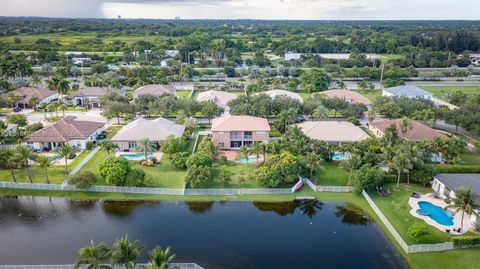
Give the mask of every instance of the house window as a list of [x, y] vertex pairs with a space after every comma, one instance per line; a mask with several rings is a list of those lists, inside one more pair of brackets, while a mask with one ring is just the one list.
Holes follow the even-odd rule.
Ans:
[[218, 145], [219, 148], [224, 148], [224, 142], [219, 142]]
[[242, 145], [242, 141], [231, 141], [231, 143], [230, 147], [233, 148], [240, 148]]
[[77, 147], [81, 147], [81, 142], [79, 141], [77, 141], [76, 144]]
[[217, 132], [217, 136], [220, 137], [224, 137], [224, 132]]
[[136, 148], [136, 141], [129, 141], [128, 144], [128, 148], [131, 149]]
[[244, 132], [244, 139], [252, 139], [252, 132], [248, 131], [249, 132]]
[[262, 137], [266, 135], [266, 132], [262, 131], [257, 131], [256, 134], [256, 136]]
[[444, 192], [444, 194], [446, 197], [450, 197], [451, 190], [449, 188], [445, 187]]
[[233, 139], [241, 139], [242, 132], [236, 131], [234, 131], [230, 133], [230, 138]]

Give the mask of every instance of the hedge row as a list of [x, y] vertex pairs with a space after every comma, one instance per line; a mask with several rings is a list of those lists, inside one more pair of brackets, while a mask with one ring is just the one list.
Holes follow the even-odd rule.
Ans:
[[459, 248], [479, 248], [480, 246], [480, 236], [461, 236], [457, 237], [453, 237], [452, 239], [453, 244], [454, 242], [454, 247]]

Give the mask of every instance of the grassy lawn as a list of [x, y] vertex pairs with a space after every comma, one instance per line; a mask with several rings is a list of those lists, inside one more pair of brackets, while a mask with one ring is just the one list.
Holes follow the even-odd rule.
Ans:
[[[209, 184], [206, 188], [264, 188], [261, 184], [255, 180], [254, 174], [258, 167], [254, 164], [239, 164], [232, 161], [228, 161], [224, 164], [222, 164], [218, 161], [214, 162], [214, 166], [216, 173], [214, 177], [214, 181]], [[218, 173], [222, 170], [229, 171], [231, 178], [231, 182], [227, 183], [221, 182], [218, 179]]]
[[410, 212], [411, 208], [408, 203], [408, 200], [412, 192], [425, 193], [431, 192], [431, 188], [426, 188], [413, 184], [408, 185], [406, 184], [402, 184], [399, 190], [394, 190], [395, 186], [394, 184], [387, 186], [391, 190], [391, 195], [388, 197], [382, 197], [375, 193], [370, 193], [371, 197], [379, 208], [408, 244], [419, 244], [440, 243], [450, 241], [451, 236], [440, 230], [428, 225], [427, 226], [429, 230], [429, 235], [425, 236], [417, 241], [408, 235], [407, 232], [408, 228], [415, 223], [425, 223], [424, 221], [411, 215]]
[[[55, 184], [60, 184], [64, 182], [65, 176], [64, 169], [64, 165], [52, 165], [48, 170], [49, 179], [50, 183]], [[33, 183], [47, 183], [44, 169], [34, 166], [30, 168]], [[21, 182], [30, 183], [29, 177], [26, 169], [19, 170], [15, 170], [14, 172], [17, 182]], [[87, 156], [90, 151], [84, 151], [75, 158], [69, 165], [69, 172], [74, 168]], [[13, 183], [13, 178], [9, 169], [0, 169], [0, 179], [3, 181], [12, 181]]]
[[480, 86], [423, 86], [419, 87], [421, 88], [434, 94], [434, 95], [443, 99], [448, 100], [448, 98], [446, 98], [445, 94], [450, 94], [454, 93], [458, 91], [461, 91], [467, 95], [480, 94]]
[[343, 186], [347, 185], [348, 181], [348, 174], [346, 170], [342, 167], [340, 162], [336, 162], [330, 161], [332, 162], [325, 162], [321, 165], [324, 167], [324, 170], [315, 172], [313, 175], [313, 180], [317, 185], [334, 186]]
[[176, 96], [180, 98], [181, 99], [188, 99], [189, 96], [191, 92], [190, 90], [178, 90], [180, 91], [176, 91]]
[[298, 92], [297, 92], [302, 98], [304, 101], [304, 102], [310, 98], [310, 94], [307, 92], [303, 90]]
[[150, 187], [169, 188], [183, 188], [184, 184], [184, 178], [186, 174], [185, 170], [175, 168], [167, 157], [163, 156], [160, 162], [157, 166], [151, 167], [144, 167], [139, 165], [139, 162], [131, 162], [133, 167], [142, 169], [146, 174], [146, 186]]
[[374, 89], [376, 90], [358, 90], [357, 92], [364, 96], [372, 102], [375, 102], [378, 97], [382, 96], [382, 90], [378, 89]]
[[470, 153], [472, 152], [468, 152], [460, 155], [461, 159], [466, 163], [464, 164], [471, 165], [480, 165], [480, 154]]

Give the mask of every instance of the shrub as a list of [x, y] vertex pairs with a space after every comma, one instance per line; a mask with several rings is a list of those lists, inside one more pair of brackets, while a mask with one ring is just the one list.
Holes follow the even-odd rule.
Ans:
[[355, 170], [351, 170], [349, 178], [349, 183], [353, 188], [354, 192], [361, 193], [363, 189], [369, 190], [374, 188], [377, 186], [382, 185], [384, 181], [384, 177], [385, 173], [379, 168], [365, 165], [360, 168], [361, 169]]
[[357, 118], [353, 117], [350, 117], [346, 120], [349, 122], [357, 126], [360, 126], [360, 122]]
[[92, 150], [94, 147], [94, 145], [92, 141], [88, 141], [86, 144], [86, 149], [88, 150]]
[[479, 248], [480, 246], [480, 236], [460, 236], [456, 237], [453, 237], [452, 240], [453, 243], [456, 248]]
[[232, 179], [231, 176], [230, 172], [229, 172], [225, 170], [221, 170], [219, 173], [218, 178], [220, 182], [225, 183], [230, 183]]
[[41, 123], [32, 123], [34, 124], [27, 125], [25, 128], [26, 135], [29, 135], [36, 131], [37, 131], [43, 128], [43, 124]]
[[127, 175], [131, 171], [131, 167], [129, 163], [126, 159], [119, 157], [109, 157], [103, 161], [100, 165], [99, 170], [100, 174], [109, 184], [113, 184], [119, 186], [123, 186], [125, 182]]
[[221, 156], [219, 162], [219, 163], [223, 165], [226, 164], [227, 164], [228, 161], [226, 156]]
[[95, 174], [93, 172], [89, 171], [82, 171], [77, 174], [72, 176], [71, 176], [68, 183], [82, 189], [86, 189], [90, 187], [95, 183], [97, 179]]
[[189, 186], [193, 188], [204, 187], [213, 179], [213, 176], [212, 167], [206, 166], [194, 166], [189, 169], [189, 170], [185, 179], [185, 180]]
[[153, 164], [158, 164], [159, 162], [157, 158], [153, 156], [152, 155], [151, 159], [150, 159]]
[[138, 168], [133, 168], [127, 175], [126, 177], [124, 186], [135, 187], [144, 186], [145, 184], [145, 177], [146, 175], [144, 171]]
[[20, 126], [26, 126], [27, 124], [27, 119], [25, 115], [19, 114], [11, 114], [7, 116], [7, 122], [14, 124], [18, 124]]
[[427, 225], [423, 223], [415, 223], [408, 228], [407, 233], [408, 235], [417, 240], [424, 236], [429, 234], [429, 231]]
[[480, 166], [464, 165], [432, 165], [433, 168], [440, 173], [480, 173]]
[[178, 153], [175, 153], [172, 157], [172, 163], [176, 168], [180, 169], [184, 169], [187, 167], [186, 163], [188, 158], [190, 154], [187, 152], [182, 152]]
[[214, 159], [210, 156], [201, 152], [197, 152], [189, 156], [187, 160], [186, 161], [186, 166], [189, 168], [196, 166], [212, 166]]

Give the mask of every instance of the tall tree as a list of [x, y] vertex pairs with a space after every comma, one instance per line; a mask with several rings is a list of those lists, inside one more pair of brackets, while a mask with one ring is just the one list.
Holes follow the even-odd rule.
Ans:
[[102, 265], [102, 263], [107, 261], [111, 258], [111, 254], [112, 254], [111, 250], [102, 243], [96, 245], [92, 240], [89, 246], [87, 246], [79, 250], [74, 268], [77, 269], [84, 265], [88, 267], [86, 268], [93, 269], [109, 269], [113, 267], [106, 265]]
[[136, 267], [136, 261], [138, 257], [143, 246], [142, 247], [137, 239], [131, 242], [128, 239], [128, 235], [126, 235], [115, 242], [113, 246], [112, 259], [113, 263], [118, 263], [124, 265], [125, 269], [134, 268]]
[[463, 230], [464, 217], [465, 213], [478, 215], [475, 210], [478, 206], [480, 206], [479, 204], [477, 204], [475, 195], [472, 191], [471, 187], [466, 188], [468, 189], [460, 189], [455, 191], [455, 196], [456, 197], [452, 198], [453, 204], [449, 205], [447, 205], [445, 209], [454, 208], [456, 212], [460, 211], [461, 209], [462, 213], [461, 224], [461, 229]]
[[56, 151], [58, 155], [64, 159], [65, 163], [65, 174], [68, 175], [68, 159], [75, 153], [75, 149], [69, 145], [67, 144], [62, 144]]
[[170, 247], [168, 247], [164, 250], [158, 246], [152, 250], [149, 254], [150, 258], [149, 262], [146, 267], [148, 269], [168, 269], [170, 265], [170, 264], [174, 259], [176, 255], [171, 253], [171, 251]]
[[25, 146], [19, 146], [16, 148], [16, 152], [18, 163], [20, 166], [25, 168], [27, 172], [30, 182], [33, 183], [31, 174], [29, 162], [34, 156], [34, 155], [31, 149]]
[[148, 153], [152, 152], [156, 150], [156, 146], [154, 142], [147, 138], [144, 138], [137, 141], [137, 151], [141, 152], [144, 154], [145, 160], [146, 162], [148, 159]]
[[52, 162], [52, 161], [49, 157], [45, 155], [42, 155], [38, 157], [36, 161], [36, 165], [41, 168], [44, 169], [46, 178], [47, 184], [50, 184], [48, 172], [48, 168], [51, 166]]

